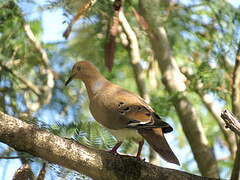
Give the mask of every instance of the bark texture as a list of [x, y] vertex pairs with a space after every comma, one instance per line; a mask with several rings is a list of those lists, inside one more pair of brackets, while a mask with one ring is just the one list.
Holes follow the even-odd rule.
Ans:
[[166, 168], [158, 167], [142, 161], [140, 161], [133, 157], [121, 155], [117, 156], [105, 151], [92, 149], [72, 140], [62, 138], [39, 128], [34, 125], [27, 123], [6, 114], [0, 111], [0, 141], [14, 148], [19, 151], [23, 151], [29, 153], [34, 156], [39, 157], [51, 163], [57, 164], [70, 169], [74, 170], [98, 180], [125, 180], [159, 180], [159, 178], [163, 179], [186, 180], [192, 179], [197, 180], [210, 180], [215, 178], [207, 178], [190, 174], [185, 172]]
[[174, 58], [172, 56], [169, 44], [165, 30], [162, 26], [159, 17], [159, 10], [160, 0], [140, 0], [139, 2], [140, 13], [144, 18], [148, 24], [153, 35], [149, 35], [151, 44], [160, 68], [162, 75], [162, 79], [165, 86], [169, 93], [178, 94], [174, 100], [174, 104], [183, 128], [185, 134], [191, 147], [194, 157], [197, 162], [200, 171], [202, 175], [210, 177], [219, 177], [217, 163], [215, 158], [210, 148], [201, 123], [192, 104], [191, 104], [184, 91], [186, 87], [184, 82], [185, 78], [179, 69]]
[[238, 119], [230, 112], [227, 109], [225, 110], [221, 113], [221, 118], [225, 121], [226, 125], [226, 128], [230, 128], [233, 132], [240, 136], [240, 123]]
[[[236, 56], [235, 65], [233, 76], [232, 94], [232, 105], [233, 113], [237, 118], [239, 121], [240, 117], [240, 43], [239, 43], [237, 52]], [[238, 148], [236, 154], [233, 168], [231, 178], [231, 180], [235, 180], [240, 179], [239, 172], [240, 174], [240, 139], [238, 135], [237, 139], [238, 143]]]

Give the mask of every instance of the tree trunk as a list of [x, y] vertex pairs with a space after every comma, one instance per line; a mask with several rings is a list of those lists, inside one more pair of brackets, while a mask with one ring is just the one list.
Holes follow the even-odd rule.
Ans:
[[[240, 42], [239, 42], [236, 56], [235, 65], [233, 76], [232, 94], [232, 105], [233, 113], [240, 121]], [[234, 162], [233, 171], [232, 170], [231, 180], [235, 180], [240, 179], [239, 173], [240, 169], [240, 137], [238, 136], [236, 136], [238, 143], [238, 148], [236, 154], [236, 158]]]
[[185, 81], [185, 78], [181, 72], [180, 72], [175, 60], [172, 55], [167, 37], [165, 30], [161, 25], [159, 17], [159, 9], [160, 0], [140, 0], [139, 6], [141, 14], [146, 21], [149, 27], [148, 31], [152, 47], [159, 64], [162, 75], [162, 79], [165, 86], [169, 93], [177, 94], [174, 101], [174, 105], [178, 114], [180, 120], [185, 134], [191, 147], [194, 157], [197, 162], [200, 171], [202, 175], [210, 177], [219, 177], [218, 173], [218, 169], [216, 160], [210, 148], [201, 123], [199, 118], [196, 113], [195, 109], [188, 99], [184, 91], [186, 89], [184, 81]]

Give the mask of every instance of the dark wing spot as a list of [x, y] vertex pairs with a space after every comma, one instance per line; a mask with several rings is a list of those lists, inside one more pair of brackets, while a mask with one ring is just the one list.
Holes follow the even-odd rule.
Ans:
[[122, 102], [121, 102], [118, 104], [119, 109], [124, 103]]
[[123, 111], [119, 111], [121, 115], [124, 115], [126, 113]]
[[142, 107], [141, 106], [137, 106], [137, 110], [140, 111], [142, 110]]
[[152, 114], [149, 112], [148, 112], [144, 115], [149, 116]]
[[127, 107], [122, 110], [126, 111], [129, 111], [130, 109], [130, 107]]
[[135, 123], [139, 123], [139, 121], [135, 120], [131, 120], [127, 123], [130, 124]]

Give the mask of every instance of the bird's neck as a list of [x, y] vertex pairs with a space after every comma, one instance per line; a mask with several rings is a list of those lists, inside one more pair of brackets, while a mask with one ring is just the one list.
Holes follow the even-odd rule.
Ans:
[[88, 94], [90, 100], [100, 89], [101, 89], [109, 83], [110, 82], [101, 75], [101, 74], [96, 75], [98, 76], [93, 76], [90, 78], [85, 79], [84, 81]]

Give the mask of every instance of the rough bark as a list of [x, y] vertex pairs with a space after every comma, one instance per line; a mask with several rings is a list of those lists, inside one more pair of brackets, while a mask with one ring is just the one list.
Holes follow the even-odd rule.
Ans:
[[165, 30], [162, 26], [160, 20], [157, 15], [159, 12], [159, 8], [160, 0], [140, 0], [139, 6], [141, 14], [149, 25], [150, 29], [154, 36], [149, 35], [150, 40], [155, 56], [158, 61], [162, 75], [162, 79], [165, 86], [169, 93], [178, 94], [174, 101], [174, 105], [177, 112], [183, 128], [185, 134], [191, 147], [194, 157], [197, 162], [200, 171], [202, 175], [210, 177], [219, 177], [218, 169], [216, 160], [210, 148], [201, 123], [199, 118], [196, 113], [196, 111], [193, 106], [184, 92], [185, 88], [185, 78], [181, 72], [180, 72], [175, 60], [172, 55], [167, 37]]
[[[236, 57], [234, 70], [233, 77], [232, 94], [232, 105], [233, 113], [237, 118], [239, 121], [240, 117], [240, 43], [239, 41]], [[240, 179], [239, 172], [240, 174], [240, 139], [238, 136], [237, 138], [238, 144], [238, 148], [236, 154], [233, 168], [231, 178], [231, 180], [235, 180]]]
[[134, 179], [143, 180], [147, 179], [150, 180], [158, 180], [160, 176], [162, 179], [187, 180], [191, 179], [200, 180], [214, 179], [212, 178], [207, 178], [190, 174], [185, 172], [166, 168], [158, 167], [137, 159], [134, 157], [119, 155], [115, 156], [110, 153], [105, 151], [92, 149], [72, 140], [62, 138], [44, 130], [39, 128], [35, 125], [29, 124], [6, 114], [0, 111], [0, 141], [14, 148], [19, 151], [23, 151], [29, 153], [34, 156], [39, 157], [51, 163], [57, 164], [70, 169], [74, 170], [91, 177], [96, 180], [100, 179], [113, 180], [136, 180]]
[[230, 128], [233, 132], [240, 136], [240, 123], [238, 119], [230, 112], [228, 110], [224, 110], [221, 114], [221, 118], [225, 121], [226, 124], [226, 128]]

